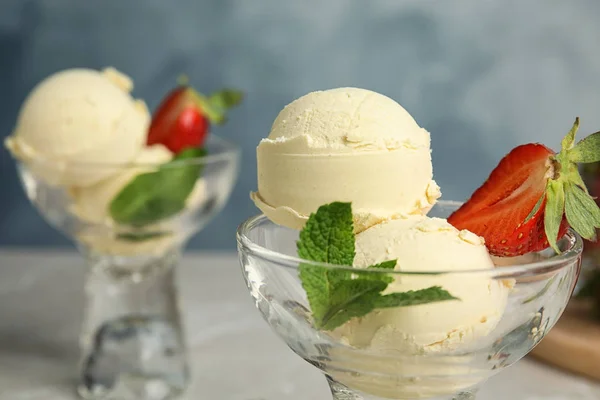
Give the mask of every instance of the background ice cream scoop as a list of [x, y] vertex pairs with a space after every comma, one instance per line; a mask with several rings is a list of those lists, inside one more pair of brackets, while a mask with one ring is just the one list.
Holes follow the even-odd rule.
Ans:
[[155, 170], [161, 165], [171, 160], [172, 156], [171, 152], [161, 145], [154, 145], [154, 146], [143, 148], [136, 158], [131, 166], [123, 168], [120, 172], [91, 186], [83, 187], [73, 187], [70, 191], [73, 201], [73, 210], [81, 219], [91, 222], [101, 223], [110, 220], [108, 213], [110, 204], [117, 194], [139, 174]]
[[295, 229], [301, 229], [309, 215], [322, 205], [334, 201], [352, 201], [355, 219], [355, 230], [359, 232], [383, 220], [404, 215], [426, 213], [440, 196], [439, 188], [432, 178], [432, 170], [429, 133], [418, 125], [408, 112], [392, 99], [368, 90], [353, 88], [340, 88], [310, 93], [294, 101], [283, 109], [274, 122], [269, 137], [261, 141], [257, 149], [258, 191], [250, 195], [256, 204], [273, 222]]
[[[131, 165], [124, 168], [115, 175], [88, 187], [71, 187], [70, 192], [73, 202], [72, 211], [82, 219], [89, 222], [98, 223], [111, 223], [109, 208], [112, 201], [122, 189], [140, 174], [157, 170], [161, 165], [170, 161], [174, 155], [163, 145], [153, 145], [142, 149]], [[200, 177], [186, 201], [186, 206], [191, 208], [199, 206], [205, 200], [206, 181]]]
[[142, 101], [133, 99], [129, 93], [133, 86], [131, 79], [112, 68], [101, 72], [89, 69], [69, 69], [50, 76], [35, 87], [22, 106], [13, 135], [5, 142], [15, 156], [28, 163], [28, 167], [38, 176], [50, 183], [60, 185], [90, 186], [115, 173], [121, 165], [134, 159], [144, 144], [151, 115]]
[[[472, 273], [467, 276], [456, 274], [442, 275], [409, 275], [395, 276], [395, 280], [386, 288], [386, 293], [402, 292], [439, 285], [461, 300], [441, 302], [415, 306], [376, 310], [364, 317], [354, 319], [333, 332], [355, 347], [368, 347], [380, 351], [396, 351], [408, 354], [416, 354], [449, 350], [466, 345], [486, 335], [497, 325], [503, 314], [507, 302], [508, 290], [507, 283], [489, 278], [484, 272], [480, 275]], [[459, 231], [443, 219], [420, 216], [411, 217], [389, 221], [376, 225], [357, 235], [355, 266], [361, 268], [387, 260], [398, 259], [395, 270], [410, 272], [480, 270], [493, 269], [494, 265], [481, 238], [466, 230]]]

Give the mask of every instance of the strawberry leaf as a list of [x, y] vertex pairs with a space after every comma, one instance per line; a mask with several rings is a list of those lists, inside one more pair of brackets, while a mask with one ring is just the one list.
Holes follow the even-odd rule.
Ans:
[[587, 223], [589, 214], [583, 205], [575, 195], [573, 190], [567, 190], [566, 193], [565, 213], [569, 225], [583, 237], [589, 240], [593, 239], [595, 235], [595, 228]]
[[565, 196], [563, 182], [559, 180], [549, 180], [547, 185], [546, 194], [546, 205], [544, 215], [544, 223], [546, 236], [551, 247], [558, 253], [560, 253], [557, 244], [558, 235], [564, 211], [565, 203]]
[[600, 228], [600, 210], [593, 199], [582, 189], [576, 185], [572, 184], [567, 184], [566, 189], [566, 195], [565, 212], [567, 220], [573, 229], [583, 237], [589, 240], [595, 240], [596, 236], [596, 228]]
[[579, 171], [578, 165], [572, 162], [568, 162], [565, 172], [567, 175], [566, 181], [575, 185], [582, 189], [586, 193], [588, 193], [588, 190], [585, 184]]
[[570, 161], [576, 163], [590, 163], [600, 161], [600, 132], [597, 132], [590, 135], [583, 139], [579, 142], [568, 152]]
[[200, 108], [204, 116], [212, 123], [217, 124], [221, 124], [225, 122], [225, 114], [223, 109], [214, 106], [210, 100], [205, 96], [194, 90], [189, 88], [189, 93], [194, 102], [196, 106]]
[[566, 136], [562, 139], [562, 143], [561, 144], [562, 150], [568, 150], [572, 148], [575, 142], [575, 137], [579, 127], [579, 117], [576, 117], [575, 121], [572, 128], [571, 129]]
[[536, 215], [544, 201], [545, 197], [545, 192], [536, 203], [531, 211], [527, 216], [524, 221], [523, 224], [527, 223], [532, 218]]
[[215, 107], [224, 110], [231, 108], [240, 104], [244, 96], [243, 92], [235, 90], [229, 89], [226, 89], [213, 93], [212, 93], [208, 99], [211, 104]]
[[189, 87], [190, 94], [197, 106], [201, 109], [203, 113], [210, 122], [215, 124], [220, 125], [226, 122], [226, 113], [228, 109], [237, 105], [243, 100], [243, 93], [239, 91], [228, 89], [213, 93], [209, 98], [196, 91]]

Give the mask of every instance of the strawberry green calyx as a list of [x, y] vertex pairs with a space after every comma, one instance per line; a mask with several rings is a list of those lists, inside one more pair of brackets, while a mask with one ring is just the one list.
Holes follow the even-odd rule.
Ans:
[[226, 122], [226, 114], [227, 110], [241, 103], [243, 96], [243, 92], [231, 89], [226, 89], [213, 93], [208, 97], [198, 92], [189, 86], [187, 89], [190, 96], [208, 120], [212, 123], [220, 125]]
[[592, 241], [596, 241], [596, 229], [600, 227], [600, 209], [589, 193], [578, 170], [578, 163], [590, 163], [600, 161], [600, 132], [593, 133], [575, 144], [575, 138], [579, 125], [579, 118], [576, 118], [572, 128], [562, 141], [561, 150], [556, 156], [551, 157], [545, 195], [546, 202], [544, 212], [544, 219], [545, 233], [550, 245], [556, 252], [560, 253], [557, 244], [559, 229], [564, 216], [571, 227], [584, 238]]

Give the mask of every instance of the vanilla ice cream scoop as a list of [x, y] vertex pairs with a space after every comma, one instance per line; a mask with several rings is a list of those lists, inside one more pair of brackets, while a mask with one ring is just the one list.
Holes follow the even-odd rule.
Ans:
[[129, 93], [133, 86], [130, 79], [112, 68], [100, 72], [89, 69], [72, 69], [59, 72], [47, 78], [34, 89], [21, 108], [13, 135], [5, 143], [15, 156], [25, 162], [34, 174], [51, 184], [60, 185], [90, 186], [117, 172], [123, 166], [117, 166], [134, 160], [144, 144], [150, 120], [150, 115], [143, 101], [133, 99]]
[[484, 273], [451, 274], [463, 270], [492, 270], [494, 265], [481, 238], [467, 230], [459, 231], [443, 219], [420, 216], [412, 216], [407, 218], [388, 221], [372, 227], [357, 235], [355, 266], [361, 268], [388, 260], [398, 259], [394, 270], [412, 272], [446, 271], [450, 274], [429, 275], [397, 275], [384, 294], [422, 289], [432, 286], [440, 286], [460, 299], [414, 306], [375, 310], [364, 317], [354, 319], [337, 329], [334, 334], [355, 347], [370, 348], [379, 351], [407, 354], [419, 354], [453, 350], [460, 346], [466, 346], [485, 336], [495, 328], [502, 316], [506, 305], [510, 283], [494, 279]]
[[[110, 204], [123, 188], [139, 175], [144, 173], [156, 171], [162, 165], [170, 161], [173, 155], [164, 145], [156, 144], [142, 149], [131, 165], [122, 168], [120, 172], [91, 186], [70, 188], [69, 192], [73, 201], [71, 211], [83, 220], [88, 222], [110, 224], [112, 223], [109, 213]], [[200, 178], [196, 183], [186, 202], [186, 208], [192, 208], [197, 207], [205, 200], [206, 184], [204, 179]]]
[[116, 174], [93, 185], [84, 187], [72, 187], [69, 192], [73, 201], [72, 211], [81, 219], [89, 222], [100, 223], [110, 223], [109, 208], [112, 201], [123, 188], [127, 185], [138, 175], [143, 173], [155, 171], [163, 164], [170, 161], [173, 155], [167, 148], [162, 145], [154, 145], [142, 149], [135, 159], [131, 166], [125, 166]]
[[341, 88], [310, 93], [285, 106], [274, 122], [269, 137], [261, 141], [257, 149], [258, 191], [251, 194], [253, 201], [274, 223], [300, 230], [310, 214], [322, 205], [334, 201], [352, 201], [356, 233], [381, 221], [406, 215], [426, 213], [440, 196], [439, 186], [432, 179], [429, 133], [418, 125], [408, 112], [391, 98], [368, 90], [353, 88]]

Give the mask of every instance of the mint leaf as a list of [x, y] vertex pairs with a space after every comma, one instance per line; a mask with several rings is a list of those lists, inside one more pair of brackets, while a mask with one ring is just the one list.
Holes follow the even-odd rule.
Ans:
[[184, 209], [186, 200], [193, 189], [200, 175], [203, 166], [200, 162], [194, 161], [189, 163], [185, 162], [206, 155], [205, 149], [189, 148], [177, 154], [171, 161], [160, 166], [156, 171], [144, 173], [137, 176], [117, 194], [110, 204], [109, 209], [110, 214], [115, 222], [139, 227], [151, 224], [174, 215]]
[[369, 266], [368, 268], [371, 269], [388, 269], [393, 270], [395, 267], [397, 263], [397, 260], [388, 260], [390, 261], [385, 261], [381, 263]]
[[141, 242], [155, 239], [169, 235], [169, 233], [165, 232], [139, 232], [141, 233], [133, 232], [128, 232], [126, 233], [120, 233], [117, 235], [117, 239], [130, 242]]
[[[366, 269], [348, 269], [320, 266], [303, 263], [299, 266], [299, 275], [308, 298], [315, 327], [319, 329], [332, 330], [353, 318], [365, 316], [376, 308], [384, 308], [414, 305], [456, 299], [446, 291], [438, 287], [433, 287], [421, 290], [383, 295], [381, 294], [395, 279], [384, 272], [368, 271], [374, 269], [393, 270], [397, 263], [395, 259], [370, 266]], [[301, 232], [297, 247], [299, 256], [309, 261], [328, 263], [351, 267], [355, 256], [355, 237], [353, 231], [351, 203], [334, 202], [320, 207], [317, 212], [312, 214]]]
[[321, 329], [332, 330], [343, 324], [352, 318], [364, 316], [374, 310], [376, 300], [380, 297], [380, 293], [388, 286], [387, 282], [380, 281], [372, 279], [362, 279], [358, 278], [341, 281], [332, 292], [332, 296], [327, 311], [321, 318], [321, 320], [317, 322]]
[[355, 239], [353, 231], [353, 220], [351, 207], [350, 203], [335, 202], [321, 207], [316, 212], [312, 214], [306, 223], [300, 234], [300, 239], [297, 244], [298, 255], [302, 258], [312, 261], [341, 265], [352, 266], [355, 255]]
[[460, 300], [450, 294], [450, 293], [438, 286], [434, 286], [429, 288], [413, 291], [401, 292], [393, 293], [379, 297], [374, 304], [375, 308], [390, 308], [406, 306], [410, 306], [430, 303], [432, 302], [452, 300]]

